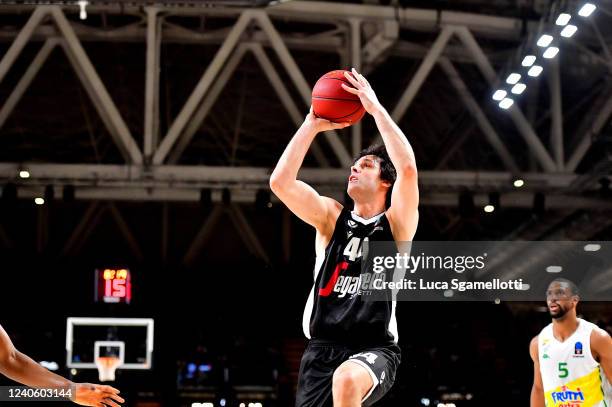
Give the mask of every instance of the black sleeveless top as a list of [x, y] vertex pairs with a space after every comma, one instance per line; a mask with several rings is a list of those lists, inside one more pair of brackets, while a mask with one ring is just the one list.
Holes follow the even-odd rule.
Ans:
[[395, 319], [395, 304], [390, 296], [387, 301], [373, 301], [364, 299], [362, 289], [369, 277], [364, 274], [373, 274], [369, 267], [362, 267], [363, 257], [364, 241], [372, 242], [377, 241], [394, 242], [389, 222], [384, 212], [366, 221], [343, 207], [337, 221], [333, 234], [324, 254], [324, 258], [317, 257], [314, 274], [314, 285], [307, 302], [303, 320], [304, 333], [309, 338], [351, 343], [370, 344], [397, 342], [397, 327]]

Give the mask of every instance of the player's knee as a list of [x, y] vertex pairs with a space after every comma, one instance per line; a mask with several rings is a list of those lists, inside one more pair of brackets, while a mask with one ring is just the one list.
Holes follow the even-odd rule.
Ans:
[[362, 388], [364, 385], [361, 381], [360, 375], [358, 373], [351, 369], [340, 367], [334, 373], [332, 383], [332, 390], [334, 394], [338, 397], [343, 397], [343, 395], [352, 394], [356, 392], [362, 392]]

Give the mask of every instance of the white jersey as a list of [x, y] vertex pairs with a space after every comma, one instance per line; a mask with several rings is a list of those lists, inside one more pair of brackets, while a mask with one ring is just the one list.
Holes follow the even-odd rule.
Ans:
[[579, 318], [579, 325], [575, 332], [563, 342], [559, 342], [553, 335], [553, 324], [551, 323], [542, 330], [538, 338], [538, 355], [545, 396], [546, 407], [612, 407], [612, 390], [599, 364], [593, 357], [590, 347], [590, 339], [592, 331], [601, 329], [594, 324]]

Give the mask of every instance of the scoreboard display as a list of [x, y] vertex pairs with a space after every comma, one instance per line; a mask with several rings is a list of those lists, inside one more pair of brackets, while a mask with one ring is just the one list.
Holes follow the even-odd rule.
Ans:
[[116, 269], [106, 268], [102, 269], [95, 269], [95, 302], [114, 303], [124, 303], [129, 304], [132, 296], [131, 277], [130, 272], [127, 268]]

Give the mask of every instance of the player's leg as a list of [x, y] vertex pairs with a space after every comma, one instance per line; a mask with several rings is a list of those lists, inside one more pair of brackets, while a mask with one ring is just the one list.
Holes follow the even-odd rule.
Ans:
[[336, 369], [333, 375], [332, 389], [333, 397], [334, 407], [360, 407], [362, 401], [365, 397], [375, 385], [374, 378], [367, 369], [351, 360], [347, 360]]
[[397, 345], [387, 347], [368, 349], [349, 357], [335, 372], [333, 386], [334, 407], [343, 406], [368, 406], [381, 399], [391, 388], [395, 380], [396, 372], [400, 362], [400, 351]]
[[332, 378], [335, 368], [347, 357], [347, 353], [337, 350], [330, 346], [313, 346], [311, 342], [306, 349], [302, 358], [299, 373], [296, 400], [296, 407], [332, 407]]

